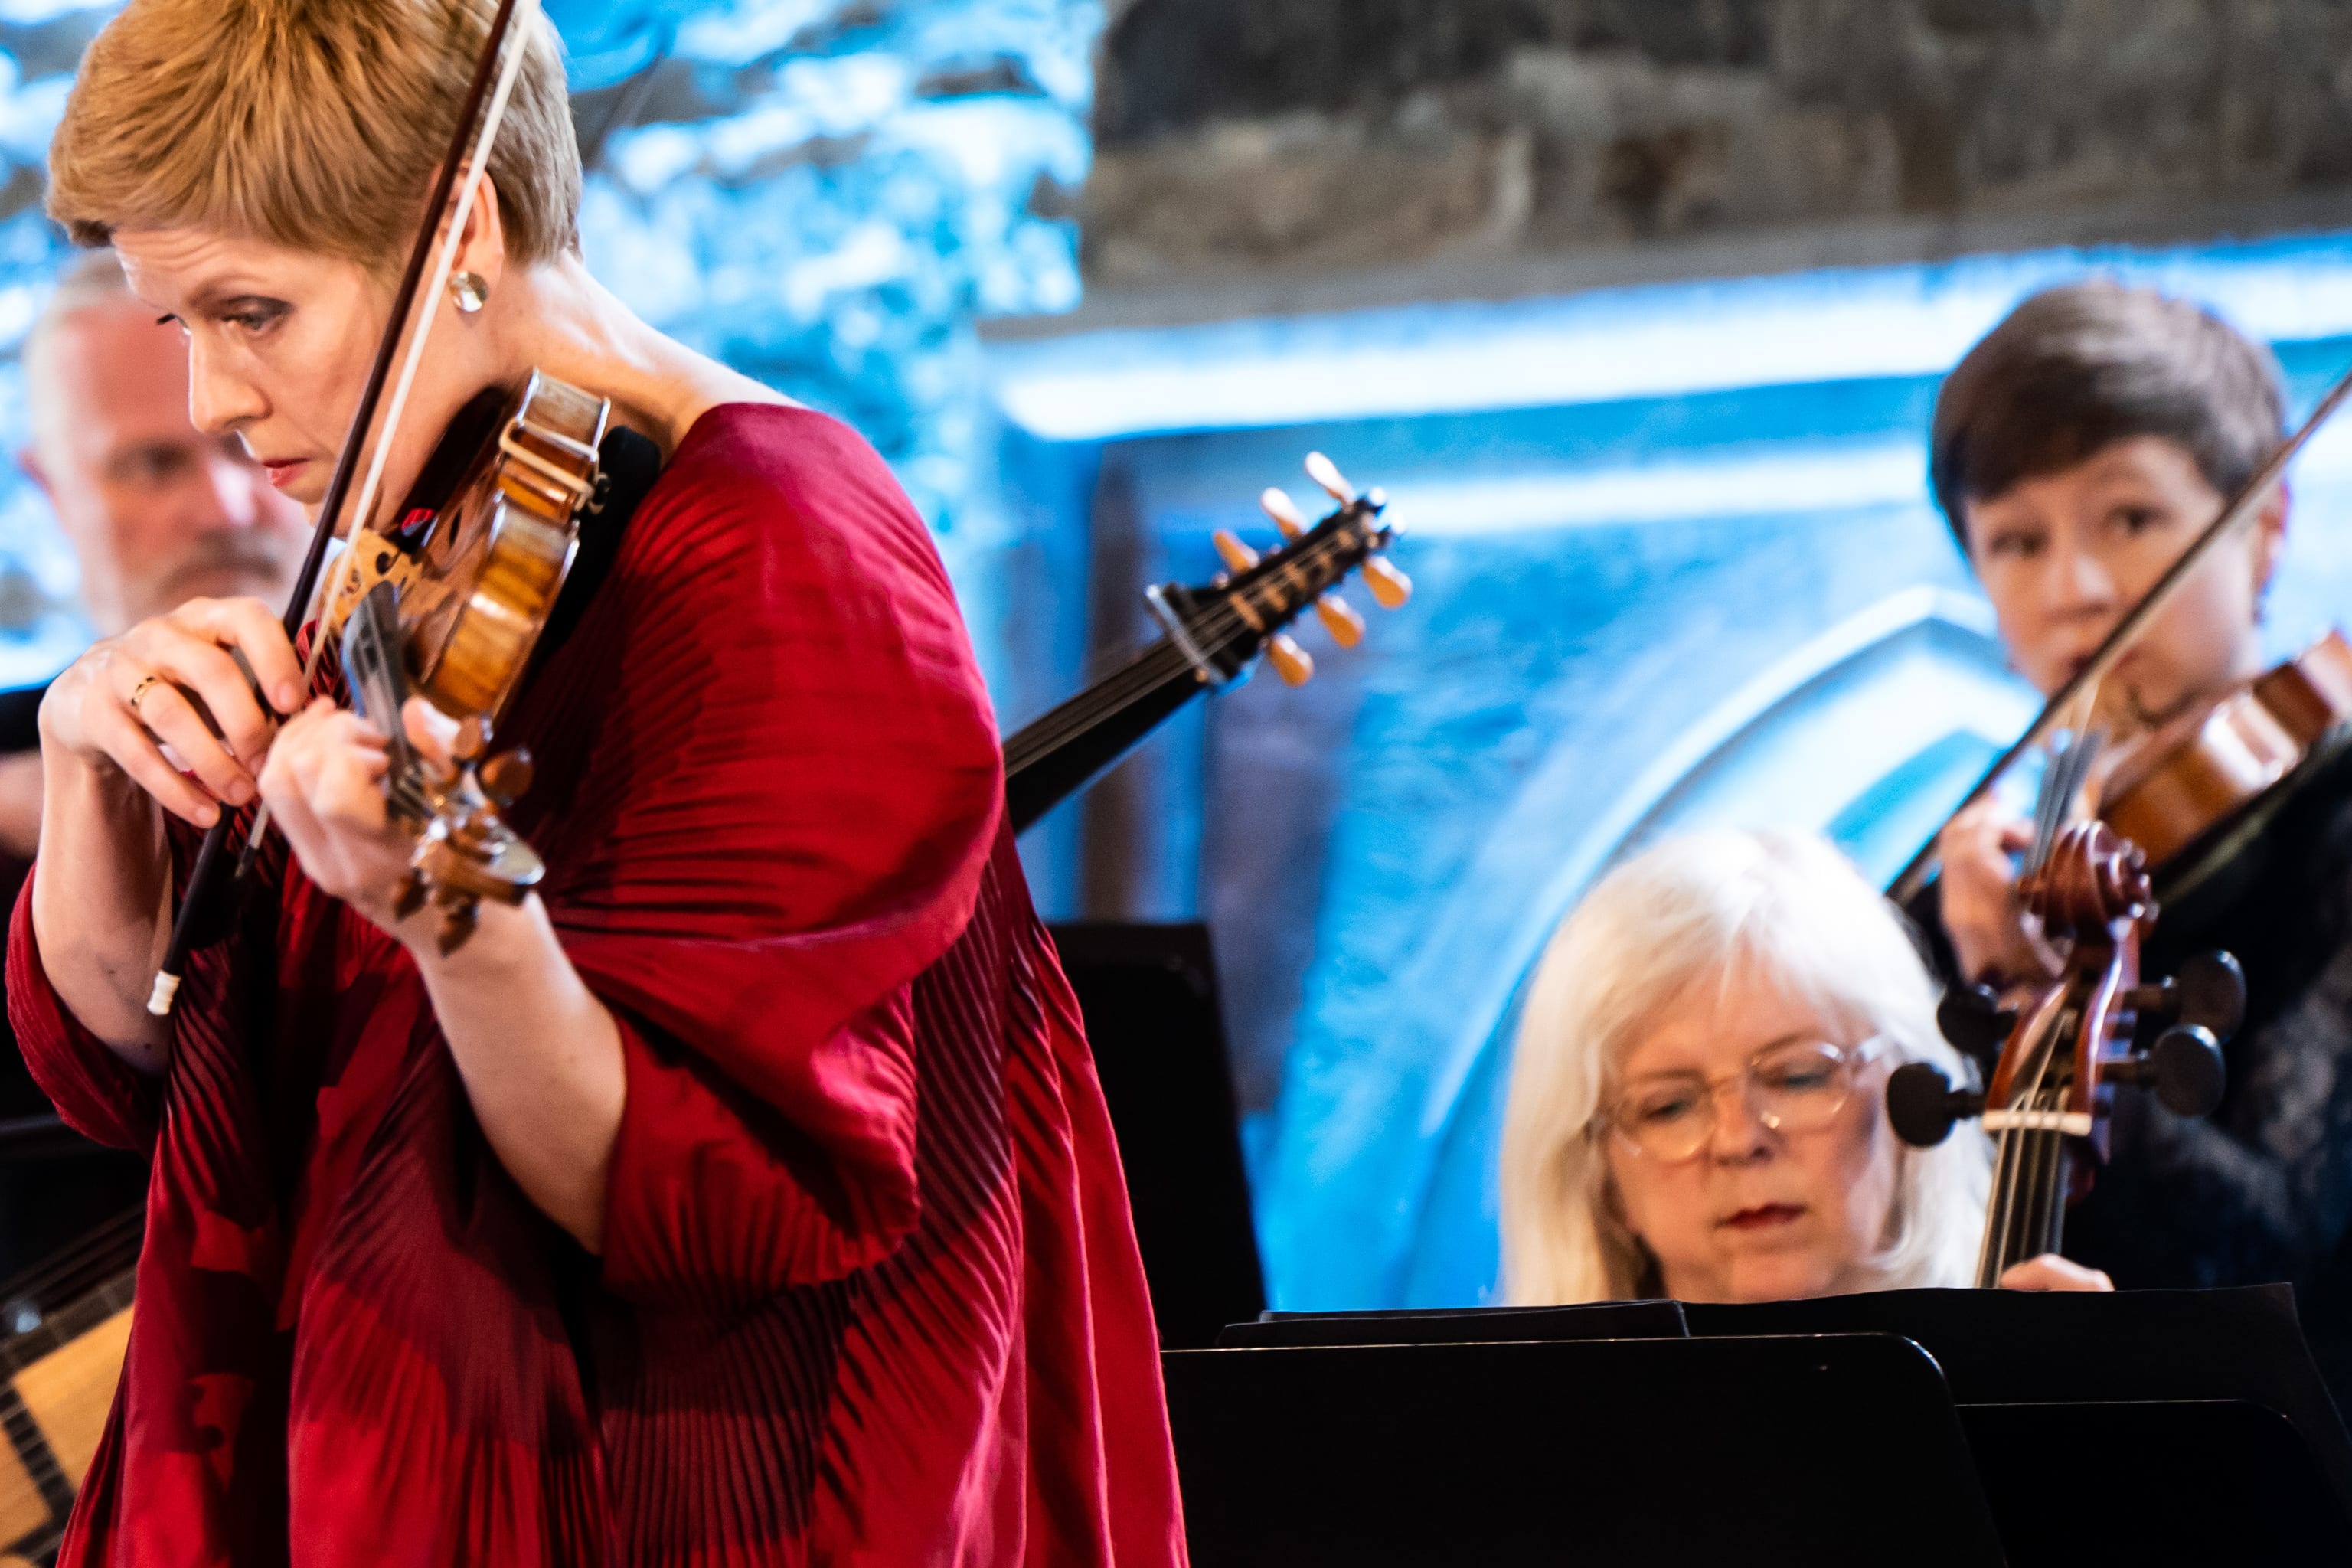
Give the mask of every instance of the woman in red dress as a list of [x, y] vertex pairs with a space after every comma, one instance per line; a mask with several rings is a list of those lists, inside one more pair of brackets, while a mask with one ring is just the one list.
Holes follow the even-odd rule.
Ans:
[[[384, 488], [402, 495], [441, 428], [477, 392], [545, 374], [604, 394], [662, 463], [576, 624], [535, 671], [500, 730], [538, 757], [539, 783], [512, 816], [551, 867], [539, 896], [484, 909], [473, 940], [444, 956], [429, 912], [402, 920], [391, 899], [408, 851], [384, 818], [382, 737], [306, 691], [270, 605], [202, 600], [93, 647], [43, 705], [44, 839], [9, 939], [9, 1008], [35, 1073], [77, 1127], [154, 1158], [126, 1376], [67, 1542], [68, 1563], [1175, 1563], [1183, 1553], [1153, 1332], [1108, 1125], [1077, 1017], [1003, 826], [997, 737], [950, 588], [920, 520], [856, 436], [650, 331], [584, 271], [572, 226], [580, 177], [555, 38], [537, 21]], [[289, 495], [320, 500], [492, 7], [485, 0], [136, 0], [91, 45], [54, 146], [52, 210], [80, 242], [114, 244], [138, 295], [187, 331], [196, 423], [239, 435]], [[197, 954], [168, 1024], [142, 1005], [196, 830], [268, 802], [288, 841], [229, 940]]]

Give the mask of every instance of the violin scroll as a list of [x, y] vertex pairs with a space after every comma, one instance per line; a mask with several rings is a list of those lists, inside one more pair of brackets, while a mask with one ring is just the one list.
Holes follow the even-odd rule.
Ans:
[[[2102, 1152], [2113, 1085], [2147, 1086], [2175, 1114], [2202, 1117], [2218, 1107], [2227, 1082], [2221, 1046], [2242, 1020], [2245, 989], [2242, 970], [2230, 954], [2211, 952], [2188, 960], [2174, 977], [2142, 984], [2137, 970], [2138, 942], [2157, 915], [2145, 855], [2098, 821], [2083, 821], [2057, 834], [2048, 857], [2020, 881], [2020, 901], [2066, 953], [2066, 973], [2025, 1006], [2010, 1006], [1985, 986], [1954, 986], [1938, 1005], [1938, 1027], [1954, 1046], [1978, 1060], [2000, 1047], [1986, 1092], [1957, 1088], [1932, 1064], [1908, 1063], [1890, 1076], [1885, 1098], [1891, 1126], [1905, 1142], [1922, 1148], [1940, 1143], [1958, 1119], [1982, 1115], [1989, 1131], [2084, 1140]], [[2132, 1036], [2151, 1020], [2169, 1025], [2145, 1052], [2131, 1049]]]
[[2137, 924], [2153, 920], [2155, 909], [2146, 856], [2136, 844], [2121, 837], [2101, 821], [2074, 822], [2061, 832], [2048, 858], [2019, 879], [2018, 895], [2021, 906], [2041, 922], [2043, 935], [2053, 942], [2077, 941], [2095, 933], [2118, 935], [2118, 922]]
[[395, 908], [404, 916], [421, 909], [429, 899], [443, 910], [443, 926], [436, 942], [445, 955], [461, 947], [477, 927], [479, 904], [486, 898], [518, 907], [544, 878], [545, 864], [529, 844], [508, 826], [500, 814], [528, 790], [532, 769], [527, 752], [517, 750], [487, 760], [463, 762], [430, 795], [434, 813], [422, 832], [415, 858], [399, 893]]
[[527, 752], [520, 748], [490, 755], [488, 720], [478, 713], [459, 725], [446, 768], [421, 755], [406, 738], [403, 712], [409, 692], [413, 657], [399, 585], [380, 580], [352, 605], [343, 634], [343, 665], [357, 709], [387, 734], [391, 764], [385, 783], [388, 813], [416, 841], [409, 868], [394, 895], [394, 913], [404, 921], [432, 902], [444, 912], [438, 944], [445, 954], [456, 952], [476, 930], [479, 902], [486, 898], [518, 906], [544, 877], [544, 864], [531, 847], [507, 826], [501, 815], [529, 790], [533, 768]]

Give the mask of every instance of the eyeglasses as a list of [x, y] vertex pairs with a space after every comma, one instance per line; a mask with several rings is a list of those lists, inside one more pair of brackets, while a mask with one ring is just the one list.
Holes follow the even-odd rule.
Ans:
[[1883, 1041], [1875, 1037], [1850, 1048], [1827, 1042], [1786, 1042], [1759, 1050], [1739, 1071], [1713, 1079], [1694, 1073], [1655, 1074], [1631, 1081], [1594, 1127], [1610, 1126], [1643, 1156], [1670, 1163], [1691, 1159], [1707, 1144], [1717, 1130], [1722, 1088], [1738, 1083], [1743, 1103], [1762, 1125], [1781, 1134], [1795, 1135], [1825, 1130], [1850, 1102], [1860, 1066], [1878, 1054]]

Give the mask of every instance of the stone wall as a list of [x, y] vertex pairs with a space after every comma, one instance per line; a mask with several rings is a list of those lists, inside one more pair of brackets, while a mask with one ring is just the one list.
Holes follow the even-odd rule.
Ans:
[[2034, 240], [2185, 237], [2228, 228], [2336, 225], [2352, 216], [2352, 8], [2336, 0], [1132, 0], [1116, 12], [1104, 48], [1097, 110], [1098, 158], [1083, 203], [1087, 282], [1124, 291], [1382, 268], [1583, 257], [1808, 231], [1825, 236], [1802, 260], [1885, 258], [1866, 237], [1901, 226], [1895, 248], [1923, 252]]

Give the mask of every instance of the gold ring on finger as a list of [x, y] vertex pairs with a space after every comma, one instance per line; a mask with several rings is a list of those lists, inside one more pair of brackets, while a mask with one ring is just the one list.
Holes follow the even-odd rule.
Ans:
[[164, 678], [159, 674], [150, 673], [142, 678], [134, 687], [127, 700], [127, 706], [134, 715], [138, 717], [140, 703], [152, 688], [163, 681]]

